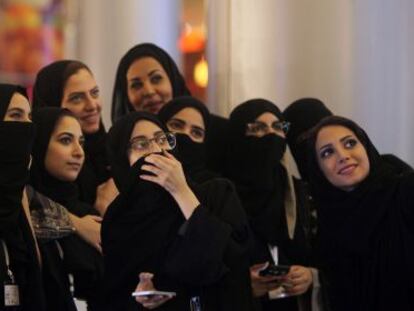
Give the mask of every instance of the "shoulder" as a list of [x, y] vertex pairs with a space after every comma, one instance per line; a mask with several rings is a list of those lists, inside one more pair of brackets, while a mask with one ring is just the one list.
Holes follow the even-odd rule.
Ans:
[[231, 218], [236, 217], [240, 219], [245, 219], [245, 215], [240, 201], [234, 187], [233, 183], [227, 179], [223, 178], [215, 178], [198, 186], [197, 195], [202, 205], [206, 208], [212, 213], [216, 215], [221, 215], [225, 218]]
[[203, 183], [198, 185], [198, 191], [202, 194], [215, 194], [215, 196], [219, 196], [226, 195], [234, 193], [235, 195], [235, 188], [232, 182], [229, 180], [225, 178], [217, 177], [219, 178], [213, 178]]

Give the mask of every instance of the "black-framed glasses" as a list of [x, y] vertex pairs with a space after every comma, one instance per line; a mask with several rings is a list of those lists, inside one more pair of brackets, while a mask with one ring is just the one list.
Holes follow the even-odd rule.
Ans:
[[170, 132], [161, 132], [156, 134], [153, 138], [150, 139], [142, 136], [133, 138], [129, 144], [129, 150], [134, 150], [140, 152], [145, 152], [143, 153], [151, 152], [151, 145], [154, 141], [160, 149], [165, 150], [171, 150], [175, 148], [176, 144], [176, 138], [174, 134]]
[[260, 121], [254, 121], [256, 122], [248, 123], [247, 126], [247, 133], [250, 134], [267, 134], [270, 132], [270, 128], [277, 132], [282, 132], [285, 134], [289, 133], [288, 132], [290, 127], [290, 123], [286, 121], [276, 121], [272, 123], [270, 127], [265, 123]]

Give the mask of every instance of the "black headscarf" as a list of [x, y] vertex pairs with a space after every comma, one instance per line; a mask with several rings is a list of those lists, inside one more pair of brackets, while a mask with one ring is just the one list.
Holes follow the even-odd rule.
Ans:
[[252, 136], [246, 136], [247, 123], [253, 122], [262, 114], [266, 112], [273, 113], [279, 120], [284, 121], [282, 114], [276, 105], [264, 99], [252, 99], [237, 106], [230, 115], [230, 134], [229, 151], [227, 157], [227, 175], [235, 184], [245, 209], [250, 219], [253, 231], [264, 241], [269, 244], [281, 246], [287, 235], [287, 231], [285, 223], [284, 201], [287, 178], [286, 170], [280, 162], [286, 150], [286, 143], [284, 138], [274, 134], [270, 134], [260, 138]]
[[[400, 178], [393, 167], [388, 165], [381, 157], [365, 132], [354, 122], [345, 118], [334, 116], [323, 119], [310, 133], [308, 140], [308, 171], [311, 188], [319, 207], [320, 260], [322, 269], [327, 275], [333, 306], [340, 310], [387, 310], [396, 306], [401, 310], [410, 310], [413, 306], [410, 300], [413, 293], [412, 273], [414, 269], [409, 268], [414, 257], [412, 246], [414, 242], [412, 231], [412, 219], [406, 219], [405, 213], [412, 214], [413, 199], [407, 199], [408, 192], [404, 194], [404, 188], [414, 187], [413, 176]], [[335, 187], [327, 179], [319, 168], [315, 146], [318, 133], [324, 127], [334, 125], [346, 127], [353, 132], [366, 150], [370, 165], [369, 174], [356, 188], [348, 192]]]
[[206, 169], [206, 146], [205, 142], [209, 134], [208, 131], [210, 118], [210, 114], [206, 106], [200, 101], [193, 97], [187, 96], [175, 98], [162, 107], [158, 114], [159, 119], [166, 125], [171, 118], [185, 108], [192, 108], [196, 110], [201, 114], [205, 128], [205, 137], [204, 142], [194, 142], [188, 135], [184, 134], [176, 133], [177, 145], [176, 149], [177, 159], [182, 163], [187, 176], [196, 182], [203, 182], [215, 177], [218, 175]]
[[65, 77], [65, 72], [67, 68], [71, 63], [76, 61], [68, 60], [62, 60], [51, 63], [47, 66], [43, 67], [38, 73], [36, 77], [35, 83], [33, 87], [33, 98], [32, 103], [34, 108], [45, 107], [60, 107], [63, 99], [63, 92], [67, 77]]
[[139, 282], [138, 276], [139, 272], [147, 271], [159, 276], [159, 272], [163, 258], [162, 254], [166, 252], [168, 246], [175, 237], [180, 225], [184, 222], [184, 218], [178, 206], [170, 194], [163, 188], [157, 184], [140, 179], [139, 175], [143, 173], [140, 168], [145, 162], [145, 157], [141, 158], [134, 164], [130, 166], [127, 153], [130, 136], [136, 123], [141, 120], [146, 120], [152, 122], [165, 131], [166, 129], [155, 116], [145, 112], [134, 112], [125, 116], [116, 122], [108, 133], [108, 153], [114, 180], [119, 190], [120, 194], [109, 207], [105, 215], [102, 228], [102, 244], [105, 257], [106, 275], [105, 286], [112, 305], [123, 306], [129, 304], [136, 303], [131, 297], [131, 293]]
[[112, 103], [112, 108], [111, 112], [112, 122], [114, 122], [124, 115], [125, 115], [134, 110], [129, 101], [127, 93], [127, 80], [126, 76], [129, 68], [132, 63], [137, 60], [144, 57], [151, 57], [158, 61], [165, 71], [172, 85], [173, 97], [188, 95], [191, 95], [185, 84], [184, 78], [179, 71], [177, 65], [168, 53], [154, 44], [150, 43], [143, 43], [135, 46], [128, 51], [122, 58], [118, 66], [113, 92]]
[[287, 135], [287, 141], [293, 156], [294, 157], [299, 171], [303, 179], [307, 180], [306, 171], [307, 173], [306, 156], [306, 143], [300, 140], [301, 136], [317, 124], [322, 119], [333, 114], [326, 106], [323, 102], [315, 98], [301, 98], [290, 104], [283, 112], [284, 118], [291, 123], [289, 131]]
[[53, 107], [47, 107], [33, 111], [33, 121], [37, 128], [32, 155], [33, 159], [30, 171], [30, 183], [35, 190], [55, 201], [65, 206], [71, 212], [79, 216], [84, 216], [90, 211], [88, 207], [85, 211], [79, 210], [86, 206], [80, 205], [78, 200], [79, 195], [78, 188], [75, 182], [62, 181], [51, 175], [45, 168], [45, 160], [50, 140], [53, 132], [61, 119], [66, 116], [75, 118], [69, 110]]
[[[94, 204], [96, 199], [96, 190], [97, 186], [105, 181], [109, 178], [108, 166], [105, 147], [106, 143], [106, 132], [103, 124], [101, 120], [99, 130], [95, 133], [88, 134], [84, 132], [85, 140], [85, 162], [77, 182], [79, 186], [80, 197], [86, 202], [90, 204]], [[36, 109], [42, 107], [61, 107], [65, 85], [70, 76], [78, 72], [79, 70], [84, 69], [91, 73], [90, 69], [82, 62], [75, 60], [60, 60], [52, 63], [41, 69], [37, 75], [33, 90], [33, 107]]]
[[0, 148], [0, 171], [1, 199], [0, 210], [1, 228], [4, 229], [15, 226], [17, 220], [22, 208], [21, 204], [23, 189], [28, 180], [29, 174], [28, 167], [30, 159], [30, 153], [34, 136], [34, 127], [32, 123], [26, 122], [5, 122], [3, 121], [13, 94], [17, 92], [26, 97], [26, 92], [22, 87], [6, 84], [0, 84], [0, 135], [1, 139]]
[[14, 94], [14, 93], [18, 93], [22, 95], [28, 99], [27, 92], [26, 94], [26, 89], [18, 85], [6, 84], [0, 84], [0, 120], [2, 121], [4, 118], [9, 106], [10, 101]]
[[[72, 235], [59, 240], [60, 245], [64, 253], [64, 272], [62, 268], [61, 260], [56, 251], [56, 247], [53, 241], [41, 246], [41, 250], [45, 263], [44, 271], [46, 282], [50, 282], [47, 292], [48, 298], [51, 302], [64, 305], [67, 303], [71, 305], [69, 297], [70, 293], [66, 283], [67, 273], [72, 273], [74, 277], [75, 296], [85, 299], [99, 299], [95, 296], [100, 294], [99, 287], [103, 274], [103, 261], [101, 256], [96, 250], [77, 235]], [[36, 191], [61, 204], [71, 213], [79, 217], [96, 214], [95, 210], [89, 205], [80, 200], [77, 183], [73, 182], [60, 180], [50, 174], [45, 167], [45, 161], [50, 140], [53, 132], [63, 117], [67, 116], [75, 118], [71, 112], [65, 109], [53, 107], [45, 107], [33, 112], [33, 121], [36, 125], [37, 130], [32, 154], [33, 158], [30, 174], [30, 184]], [[63, 296], [54, 296], [55, 291]]]
[[[37, 259], [34, 239], [22, 205], [23, 190], [28, 181], [30, 154], [34, 136], [34, 127], [32, 123], [28, 122], [3, 121], [13, 94], [19, 93], [27, 98], [25, 89], [19, 86], [4, 84], [0, 84], [0, 239], [6, 242], [10, 260], [11, 269], [18, 284], [21, 297], [20, 304], [26, 310], [44, 310], [44, 303], [40, 277], [40, 271]], [[4, 284], [6, 277], [6, 271], [3, 248], [0, 252], [0, 283]], [[4, 307], [4, 290], [0, 294], [0, 308]]]

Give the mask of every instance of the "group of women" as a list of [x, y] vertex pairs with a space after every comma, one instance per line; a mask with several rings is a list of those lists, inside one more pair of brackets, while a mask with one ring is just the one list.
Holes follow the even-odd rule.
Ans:
[[[0, 291], [0, 310], [77, 310], [73, 297], [87, 301], [88, 310], [328, 310], [413, 310], [414, 278], [414, 196], [414, 176], [411, 167], [394, 156], [379, 154], [365, 132], [351, 120], [335, 115], [318, 99], [306, 98], [294, 102], [283, 112], [273, 103], [264, 99], [252, 99], [238, 105], [227, 119], [210, 114], [204, 103], [192, 97], [175, 63], [165, 51], [153, 44], [147, 43], [135, 46], [125, 54], [118, 66], [112, 100], [112, 126], [107, 133], [102, 122], [99, 89], [90, 68], [78, 61], [67, 60], [55, 62], [43, 68], [36, 77], [31, 106], [24, 88], [5, 84], [0, 85], [0, 275], [5, 289]], [[263, 273], [272, 265], [287, 267], [286, 274], [276, 275]], [[292, 172], [289, 145], [302, 178]], [[147, 291], [174, 292], [167, 294], [140, 295]]]

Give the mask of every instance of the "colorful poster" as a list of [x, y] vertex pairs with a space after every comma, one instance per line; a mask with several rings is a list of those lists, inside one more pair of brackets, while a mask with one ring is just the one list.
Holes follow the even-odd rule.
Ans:
[[64, 54], [64, 46], [65, 42], [64, 38], [65, 22], [66, 18], [65, 13], [65, 0], [0, 0], [0, 81], [4, 82], [21, 84], [30, 87], [33, 83], [36, 73], [45, 65], [55, 60], [63, 58]]

